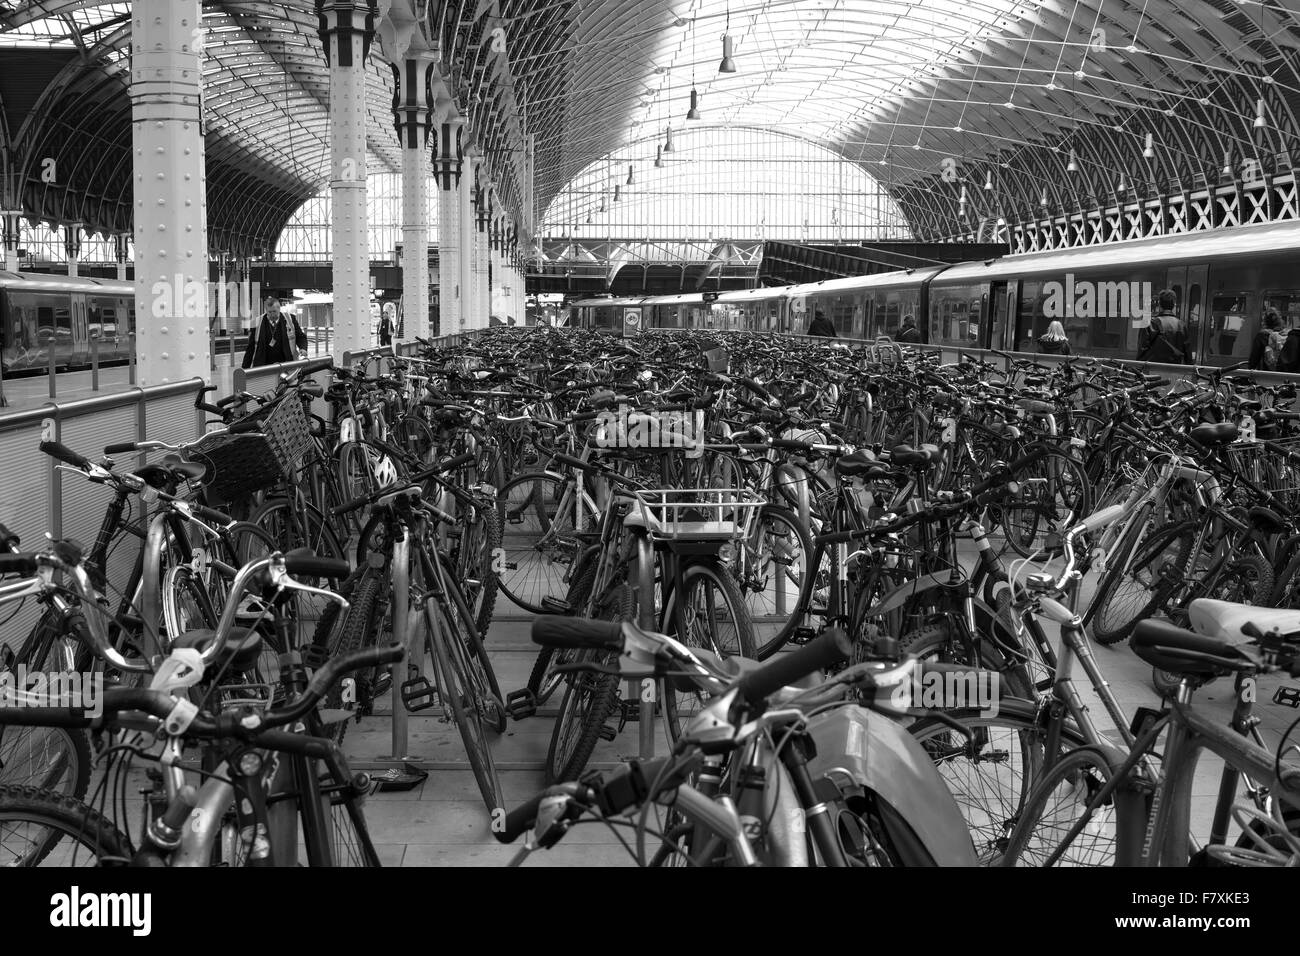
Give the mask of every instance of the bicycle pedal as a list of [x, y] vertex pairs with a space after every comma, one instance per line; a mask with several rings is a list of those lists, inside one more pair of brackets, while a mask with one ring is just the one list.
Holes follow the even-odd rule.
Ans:
[[603, 724], [598, 733], [599, 739], [609, 742], [613, 742], [622, 730], [622, 724], [616, 728], [608, 724]]
[[427, 679], [412, 668], [409, 673], [414, 672], [416, 676], [410, 677], [400, 685], [399, 690], [404, 705], [408, 712], [417, 712], [439, 706], [440, 702], [440, 696], [436, 687], [430, 683]]
[[804, 645], [813, 640], [817, 632], [813, 628], [804, 626], [795, 628], [790, 637], [789, 643], [797, 645]]
[[309, 644], [300, 648], [300, 653], [303, 665], [312, 670], [318, 670], [327, 663], [329, 656], [328, 648], [314, 644]]
[[541, 605], [544, 613], [556, 615], [572, 615], [574, 610], [572, 604], [568, 601], [550, 596], [542, 598]]
[[379, 674], [366, 695], [366, 700], [373, 700], [390, 691], [392, 684], [392, 675], [390, 671], [385, 670]]
[[512, 720], [519, 721], [535, 715], [538, 709], [536, 695], [529, 689], [525, 688], [509, 693], [506, 698], [506, 712]]
[[1279, 686], [1273, 697], [1273, 702], [1293, 708], [1300, 708], [1300, 687], [1294, 686]]

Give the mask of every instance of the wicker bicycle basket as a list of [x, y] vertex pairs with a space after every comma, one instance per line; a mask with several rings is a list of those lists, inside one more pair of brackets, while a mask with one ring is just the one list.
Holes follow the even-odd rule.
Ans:
[[208, 467], [203, 494], [209, 504], [240, 501], [285, 479], [292, 479], [298, 462], [310, 447], [309, 423], [301, 401], [294, 392], [274, 405], [260, 410], [249, 418], [258, 421], [260, 432], [223, 433], [206, 436], [190, 449], [189, 456]]

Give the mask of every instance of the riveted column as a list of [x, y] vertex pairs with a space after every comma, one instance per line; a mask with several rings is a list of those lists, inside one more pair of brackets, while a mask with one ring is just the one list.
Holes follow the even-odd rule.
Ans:
[[396, 87], [394, 118], [403, 158], [403, 338], [413, 340], [416, 336], [427, 337], [429, 330], [428, 301], [428, 237], [427, 204], [430, 167], [428, 149], [433, 120], [436, 61], [431, 54], [404, 58], [400, 64], [394, 64]]
[[462, 330], [463, 309], [460, 291], [460, 210], [461, 204], [460, 185], [463, 169], [462, 134], [463, 128], [460, 120], [446, 110], [440, 117], [437, 125], [438, 156], [435, 162], [435, 175], [439, 188], [439, 213], [438, 230], [439, 254], [439, 333], [443, 335], [456, 334]]
[[479, 187], [476, 196], [474, 243], [475, 254], [473, 259], [474, 279], [474, 297], [478, 327], [487, 327], [490, 323], [491, 301], [488, 280], [490, 253], [488, 242], [488, 232], [491, 216], [491, 201], [486, 181], [486, 167], [481, 161], [478, 165]]
[[459, 284], [461, 292], [461, 329], [479, 329], [484, 323], [479, 322], [479, 305], [477, 301], [477, 278], [475, 269], [477, 229], [475, 224], [477, 183], [479, 160], [476, 150], [471, 147], [465, 150], [464, 168], [460, 186], [459, 229], [460, 240], [459, 275]]
[[67, 276], [76, 278], [79, 274], [79, 264], [83, 243], [82, 222], [72, 222], [65, 224], [63, 241], [67, 268]]
[[371, 322], [367, 206], [367, 136], [366, 62], [375, 33], [377, 0], [316, 0], [320, 34], [330, 69], [331, 193], [332, 205], [333, 293], [334, 355], [369, 348], [375, 345]]
[[127, 277], [127, 266], [131, 258], [130, 235], [126, 233], [120, 233], [113, 236], [117, 278], [119, 280], [125, 281]]
[[4, 210], [0, 215], [3, 220], [4, 269], [10, 272], [17, 272], [19, 267], [18, 252], [21, 243], [22, 227], [22, 210]]
[[204, 139], [200, 127], [201, 50], [202, 34], [199, 0], [135, 0], [132, 9], [131, 95], [133, 136], [137, 384], [146, 386], [210, 375], [210, 344], [206, 311], [207, 237]]

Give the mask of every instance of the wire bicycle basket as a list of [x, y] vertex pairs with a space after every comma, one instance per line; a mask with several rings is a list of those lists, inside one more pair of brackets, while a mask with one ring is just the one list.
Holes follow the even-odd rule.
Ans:
[[636, 512], [641, 515], [650, 537], [659, 540], [736, 540], [745, 537], [765, 499], [750, 489], [696, 489], [649, 489], [634, 492], [637, 501]]

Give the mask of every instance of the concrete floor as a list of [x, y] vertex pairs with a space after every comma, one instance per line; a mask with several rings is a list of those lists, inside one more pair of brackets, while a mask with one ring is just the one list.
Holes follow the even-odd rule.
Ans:
[[[401, 794], [376, 793], [366, 807], [374, 842], [383, 845], [386, 859], [402, 865], [504, 865], [518, 848], [502, 846], [489, 834], [489, 819], [465, 759], [458, 732], [435, 716], [411, 716], [408, 752], [433, 770], [421, 788]], [[508, 810], [540, 788], [555, 706], [550, 711], [510, 725], [496, 742], [494, 750]], [[503, 693], [524, 686], [537, 651], [528, 638], [530, 620], [502, 598], [487, 644]], [[630, 859], [608, 828], [593, 824], [576, 828], [556, 849], [531, 854], [525, 865], [630, 865]], [[1150, 669], [1125, 645], [1094, 648], [1099, 667], [1125, 711], [1131, 714], [1138, 705], [1158, 706], [1158, 699], [1149, 682]], [[390, 721], [377, 715], [350, 728], [344, 750], [360, 765], [381, 766], [392, 751]], [[1300, 713], [1270, 701], [1283, 679], [1276, 675], [1260, 678], [1256, 713], [1262, 719], [1260, 730], [1270, 748], [1276, 746], [1286, 728]], [[1199, 762], [1194, 790], [1193, 831], [1207, 834], [1223, 763], [1209, 754]], [[1232, 707], [1232, 684], [1220, 680], [1198, 692], [1197, 703], [1205, 712], [1227, 723]], [[593, 760], [603, 765], [637, 753], [636, 724], [629, 725], [616, 741], [600, 744]], [[1119, 739], [1091, 688], [1081, 689], [1094, 719], [1109, 738]]]

